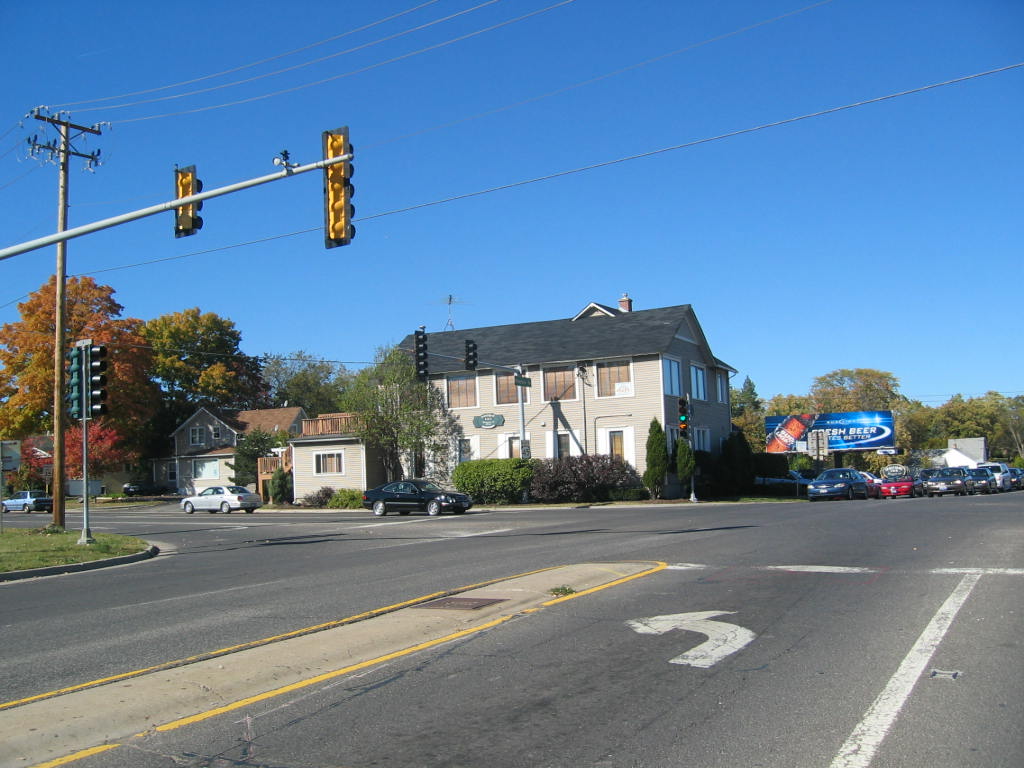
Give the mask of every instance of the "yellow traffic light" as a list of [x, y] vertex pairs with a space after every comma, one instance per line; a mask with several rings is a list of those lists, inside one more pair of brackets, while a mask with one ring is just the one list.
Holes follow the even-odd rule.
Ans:
[[[355, 228], [352, 222], [355, 211], [351, 201], [354, 191], [351, 181], [354, 169], [351, 158], [344, 161], [324, 168], [325, 224], [325, 247], [330, 248], [347, 244], [355, 237]], [[324, 131], [323, 136], [323, 151], [325, 160], [353, 154], [347, 126], [333, 131]]]
[[[202, 201], [180, 206], [175, 209], [175, 237], [181, 237], [193, 235], [203, 226], [203, 219], [197, 215], [202, 206]], [[197, 194], [202, 191], [202, 182], [197, 178], [195, 166], [175, 169], [175, 190], [176, 200]]]

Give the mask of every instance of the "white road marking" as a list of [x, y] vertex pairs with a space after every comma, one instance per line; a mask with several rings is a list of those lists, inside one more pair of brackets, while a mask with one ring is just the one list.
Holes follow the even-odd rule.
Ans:
[[734, 613], [730, 611], [703, 611], [650, 617], [627, 621], [626, 624], [635, 631], [642, 634], [663, 634], [673, 630], [683, 630], [700, 633], [707, 636], [708, 640], [686, 652], [669, 660], [669, 663], [705, 668], [709, 668], [722, 659], [740, 650], [756, 638], [756, 634], [749, 630], [734, 624], [710, 620], [716, 616]]
[[959, 611], [980, 579], [982, 574], [967, 574], [960, 582], [929, 623], [885, 687], [848, 738], [832, 762], [830, 768], [867, 768], [912, 691], [915, 685]]
[[819, 565], [779, 565], [777, 566], [763, 566], [767, 570], [777, 570], [798, 572], [847, 574], [853, 574], [876, 573], [880, 571], [877, 568], [861, 567], [823, 566]]

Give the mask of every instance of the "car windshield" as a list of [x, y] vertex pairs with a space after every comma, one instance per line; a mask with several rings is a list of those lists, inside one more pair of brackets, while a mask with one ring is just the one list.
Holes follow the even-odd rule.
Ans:
[[984, 469], [971, 469], [970, 472], [974, 477], [986, 478], [989, 474], [988, 471]]
[[823, 472], [818, 476], [817, 480], [836, 480], [849, 479], [848, 472], [847, 470], [835, 469], [833, 470], [827, 470]]
[[947, 470], [937, 469], [926, 469], [921, 471], [921, 475], [922, 479], [930, 478], [939, 476], [944, 474], [948, 474]]

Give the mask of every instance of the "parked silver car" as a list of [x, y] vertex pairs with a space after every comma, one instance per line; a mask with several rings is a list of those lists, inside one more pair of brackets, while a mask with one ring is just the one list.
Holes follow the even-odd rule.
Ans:
[[207, 488], [198, 494], [181, 500], [181, 507], [187, 514], [191, 514], [198, 510], [204, 510], [212, 513], [221, 512], [227, 514], [234, 510], [240, 509], [249, 514], [261, 506], [263, 502], [261, 497], [243, 487], [232, 485], [228, 486], [215, 486]]
[[984, 462], [978, 464], [978, 468], [987, 468], [994, 474], [999, 490], [1004, 491], [1008, 491], [1012, 490], [1012, 486], [1010, 478], [1009, 467], [1005, 463], [999, 462]]
[[938, 495], [952, 494], [964, 496], [975, 492], [975, 485], [974, 478], [965, 467], [944, 467], [942, 468], [931, 468], [922, 470], [920, 474], [924, 492], [930, 497]]

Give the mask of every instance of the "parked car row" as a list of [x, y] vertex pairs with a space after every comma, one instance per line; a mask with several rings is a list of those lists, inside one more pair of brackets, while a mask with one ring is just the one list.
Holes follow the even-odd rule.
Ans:
[[993, 493], [1024, 489], [1024, 469], [1012, 468], [1002, 463], [986, 462], [975, 468], [961, 467], [928, 468], [916, 473], [898, 465], [891, 466], [884, 477], [880, 478], [871, 473], [848, 468], [827, 469], [807, 485], [808, 501], [830, 498], [887, 498], [956, 495], [964, 496], [979, 493]]

